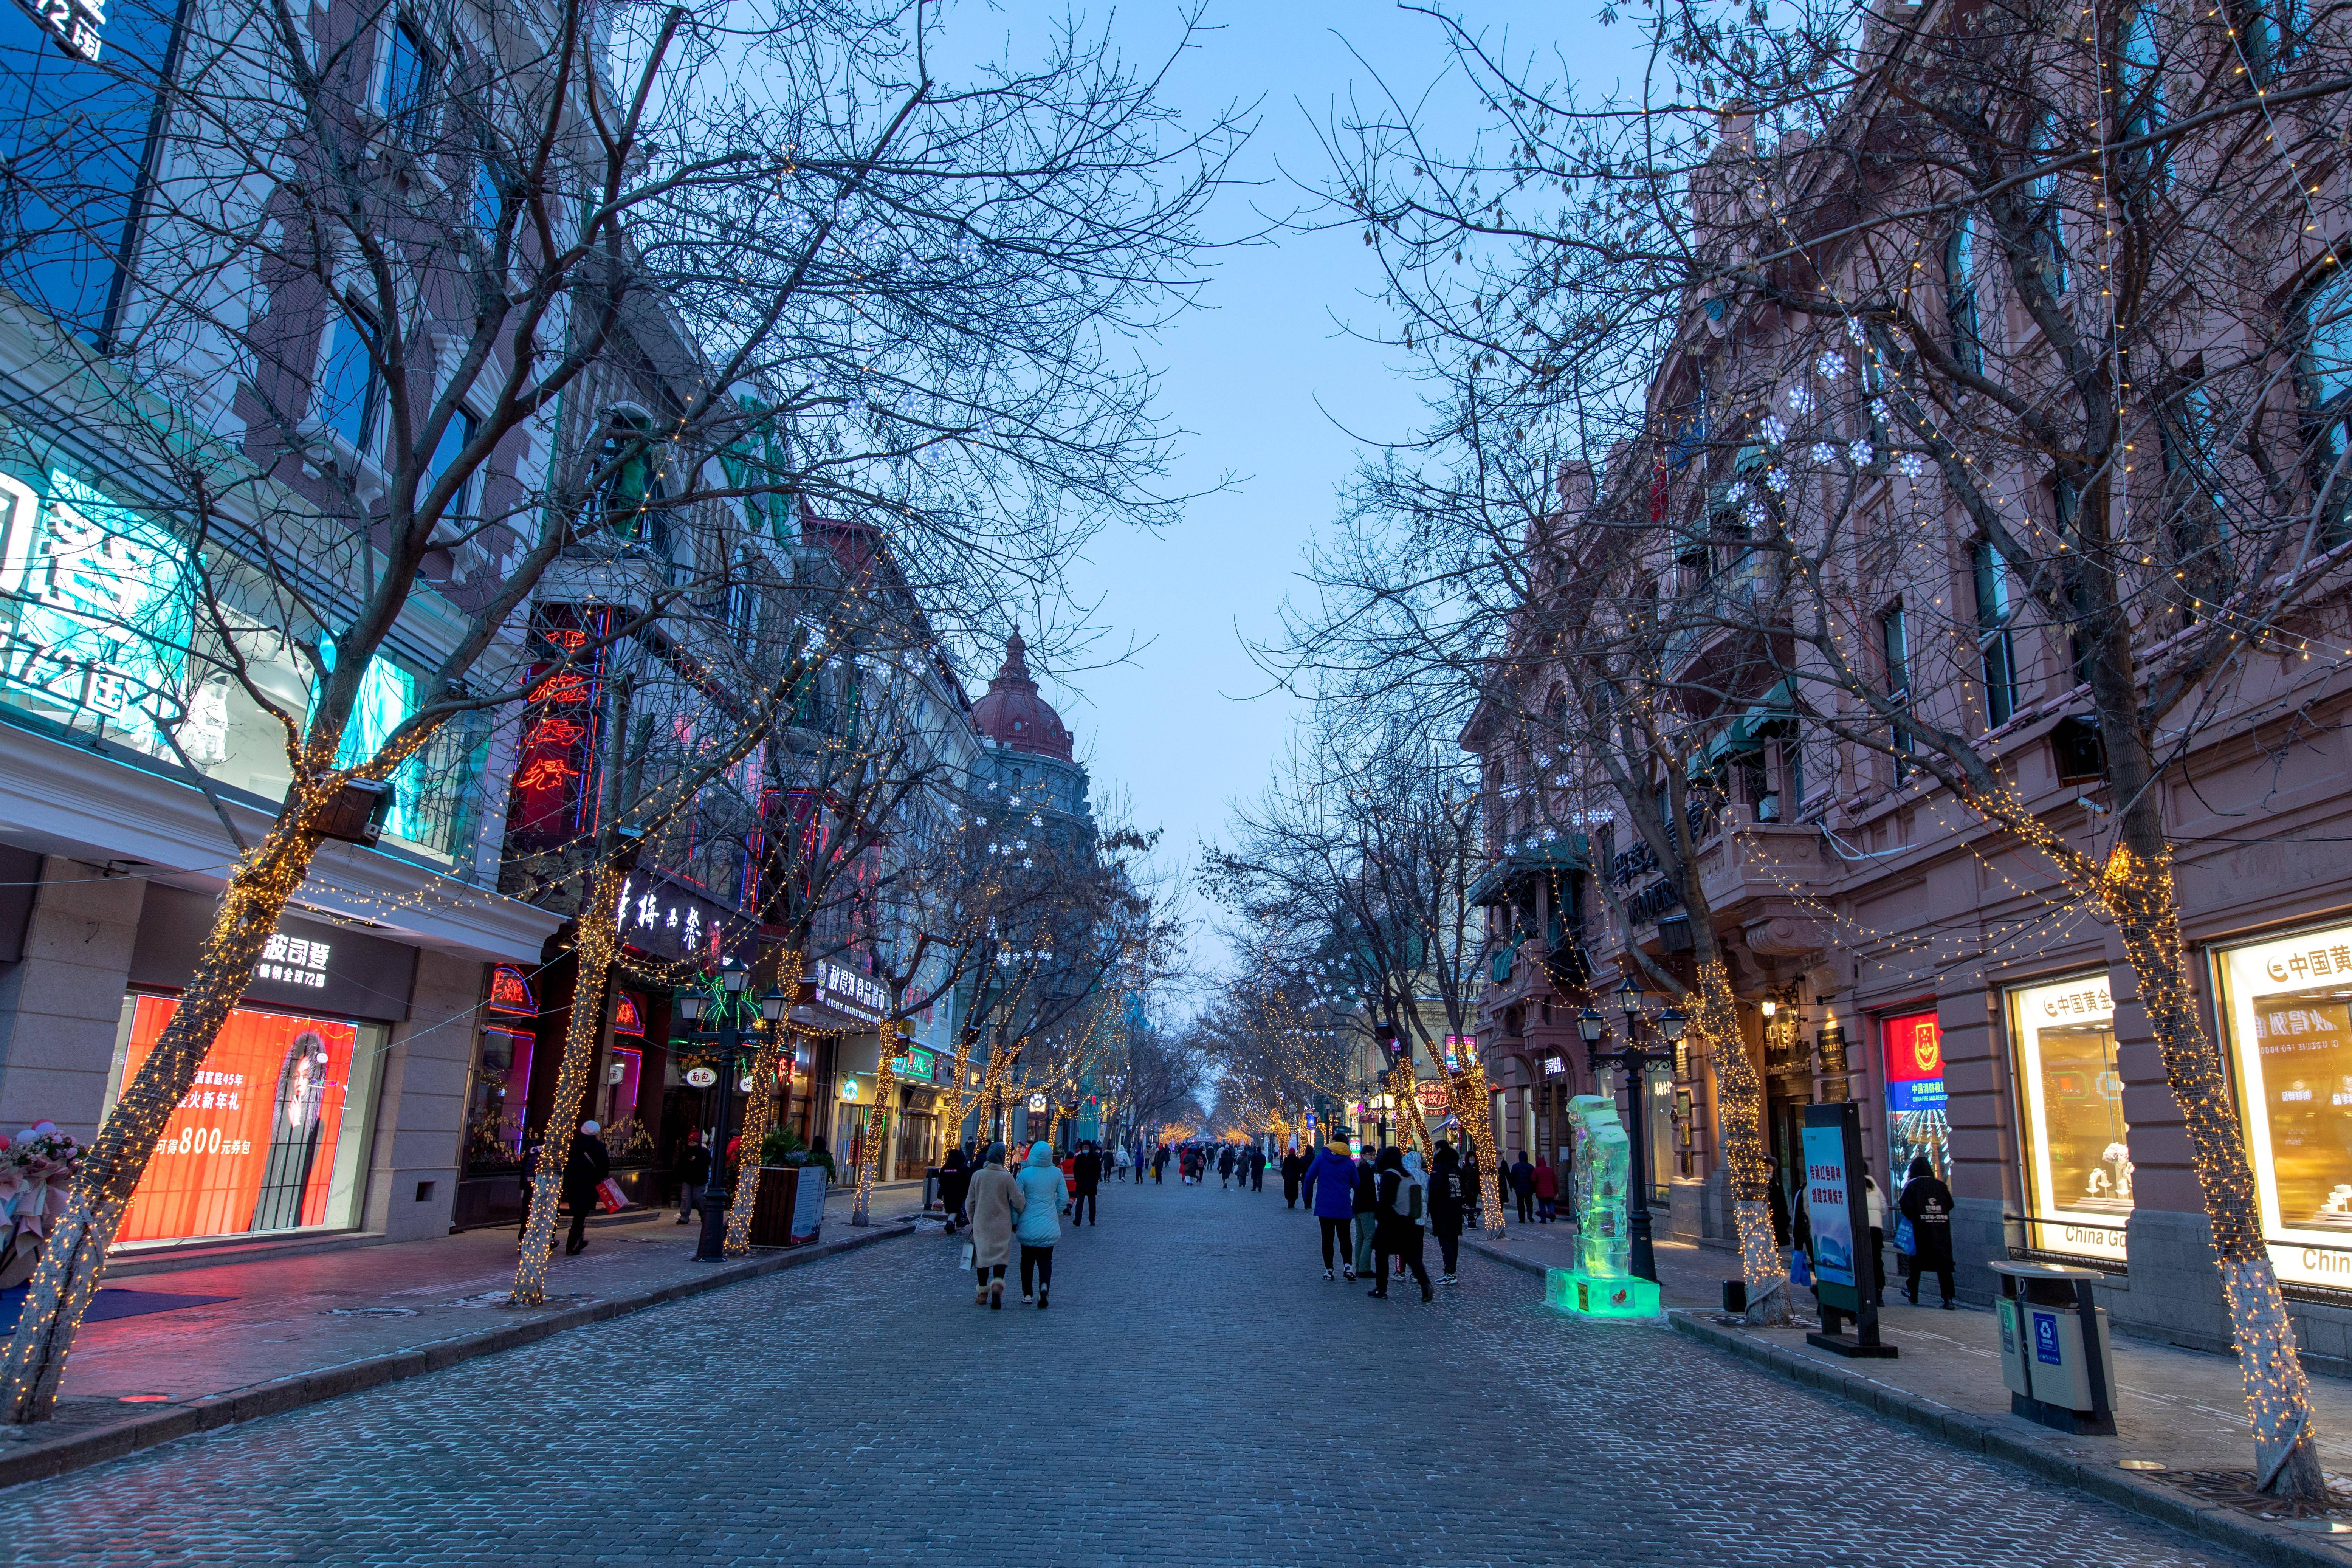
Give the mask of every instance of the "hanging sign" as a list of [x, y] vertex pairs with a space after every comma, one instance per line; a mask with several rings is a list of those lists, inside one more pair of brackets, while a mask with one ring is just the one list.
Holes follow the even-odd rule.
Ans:
[[1447, 1085], [1442, 1081], [1433, 1079], [1422, 1081], [1416, 1085], [1414, 1092], [1420, 1105], [1425, 1112], [1444, 1111], [1450, 1105], [1450, 1092]]
[[716, 1069], [706, 1066], [698, 1066], [686, 1070], [683, 1076], [687, 1084], [697, 1089], [709, 1089], [718, 1082], [719, 1075]]
[[616, 1000], [613, 1031], [617, 1036], [643, 1037], [646, 1032], [642, 1010], [635, 997], [624, 992]]
[[818, 965], [815, 991], [817, 1003], [839, 1012], [871, 1022], [877, 1022], [889, 1008], [887, 990], [880, 981], [826, 961]]
[[1033, 1094], [1028, 1100], [1028, 1110], [1033, 1114], [1044, 1114], [1048, 1109], [1048, 1098], [1043, 1094]]
[[19, 0], [19, 5], [31, 13], [60, 50], [74, 58], [95, 64], [101, 54], [101, 31], [106, 22], [102, 0]]

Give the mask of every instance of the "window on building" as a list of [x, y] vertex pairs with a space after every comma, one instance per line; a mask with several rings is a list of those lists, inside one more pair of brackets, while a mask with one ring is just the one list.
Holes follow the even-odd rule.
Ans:
[[409, 17], [399, 17], [390, 31], [381, 106], [383, 115], [402, 139], [413, 145], [421, 144], [431, 132], [433, 102], [437, 88], [439, 62]]
[[2352, 516], [2352, 471], [2347, 454], [2352, 451], [2352, 275], [2337, 266], [2329, 269], [2327, 279], [2301, 297], [2295, 326], [2303, 346], [2300, 380], [2305, 410], [2311, 484], [2322, 497], [2332, 542], [2342, 538], [2347, 516]]
[[2006, 723], [2015, 712], [2017, 680], [2011, 625], [2014, 608], [2010, 572], [1999, 551], [1989, 542], [1979, 542], [1971, 548], [1971, 563], [1977, 608], [1978, 638], [1989, 728]]
[[2249, 73], [2261, 84], [2268, 84], [2285, 68], [2298, 61], [2304, 55], [2310, 22], [2308, 0], [2256, 0], [2244, 7], [2242, 27]]
[[[2032, 239], [2037, 267], [2045, 286], [2054, 297], [2064, 294], [2068, 282], [2065, 229], [2059, 177], [2053, 173], [2031, 183]], [[2038, 163], [2054, 156], [2057, 141], [2054, 116], [2043, 116], [2029, 145], [2028, 157]]]
[[608, 416], [606, 435], [598, 453], [599, 501], [607, 530], [621, 539], [647, 546], [658, 554], [667, 554], [668, 542], [664, 469], [661, 447], [649, 418], [635, 413], [618, 410]]
[[[436, 449], [427, 473], [426, 489], [438, 484], [462, 453], [471, 445], [478, 430], [478, 422], [471, 413], [461, 407], [454, 413]], [[444, 511], [444, 517], [453, 521], [471, 518], [474, 514], [473, 501], [479, 477], [478, 472], [468, 474], [457, 489]]]
[[1978, 254], [1975, 216], [1963, 214], [1949, 232], [1944, 245], [1945, 300], [1949, 337], [1948, 346], [1963, 369], [1973, 373], [1982, 369], [1983, 350], [1978, 299]]
[[[2122, 136], [2127, 140], [2148, 135], [2164, 123], [2166, 109], [2161, 55], [2156, 30], [2156, 7], [2144, 3], [2135, 14], [2126, 32], [2116, 71]], [[2130, 153], [2126, 167], [2158, 190], [2163, 186], [2167, 163], [2166, 148], [2157, 145]]]
[[320, 387], [319, 418], [362, 457], [373, 457], [383, 420], [384, 385], [377, 357], [377, 327], [373, 319], [355, 306], [349, 306], [331, 323], [327, 358]]
[[134, 217], [160, 120], [155, 110], [179, 16], [175, 0], [110, 0], [98, 63], [69, 57], [39, 27], [17, 17], [0, 36], [0, 284], [53, 317], [67, 331], [103, 349], [119, 305], [121, 274], [136, 235]]
[[[1899, 601], [1880, 614], [1879, 626], [1880, 648], [1885, 673], [1887, 695], [1898, 712], [1906, 712], [1911, 700], [1908, 637], [1905, 609]], [[1895, 783], [1906, 782], [1912, 768], [1913, 736], [1907, 725], [1899, 718], [1890, 727]]]

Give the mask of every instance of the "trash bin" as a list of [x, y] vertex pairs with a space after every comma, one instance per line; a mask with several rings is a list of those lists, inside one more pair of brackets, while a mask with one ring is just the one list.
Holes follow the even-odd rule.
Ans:
[[2103, 1276], [2093, 1270], [2040, 1262], [2009, 1261], [1990, 1264], [2002, 1282], [1998, 1310], [2004, 1384], [2011, 1393], [2012, 1414], [2074, 1434], [2114, 1434], [2116, 1387], [2107, 1313], [2094, 1302], [2093, 1288]]

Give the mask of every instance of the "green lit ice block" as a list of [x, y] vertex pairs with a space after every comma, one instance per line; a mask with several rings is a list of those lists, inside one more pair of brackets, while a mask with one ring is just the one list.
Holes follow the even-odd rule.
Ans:
[[1659, 1285], [1635, 1277], [1598, 1277], [1578, 1270], [1550, 1268], [1547, 1270], [1546, 1301], [1553, 1308], [1583, 1316], [1598, 1318], [1655, 1318], [1662, 1314]]

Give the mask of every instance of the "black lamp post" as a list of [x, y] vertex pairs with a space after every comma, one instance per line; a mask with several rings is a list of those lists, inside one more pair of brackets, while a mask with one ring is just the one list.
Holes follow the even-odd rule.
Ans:
[[[730, 968], [720, 977], [726, 1002], [713, 1029], [694, 1028], [702, 1020], [709, 998], [696, 991], [679, 997], [677, 1011], [689, 1026], [687, 1033], [674, 1037], [674, 1042], [706, 1046], [715, 1049], [722, 1061], [715, 1132], [712, 1142], [713, 1169], [703, 1195], [703, 1220], [694, 1261], [723, 1261], [726, 1214], [733, 1200], [725, 1162], [730, 1103], [739, 1072], [742, 1047], [749, 1035], [741, 997], [750, 977], [746, 971]], [[761, 1029], [782, 1020], [790, 1003], [780, 991], [773, 989], [758, 999], [758, 1016]]]
[[1630, 1100], [1628, 1222], [1630, 1266], [1636, 1278], [1657, 1282], [1649, 1205], [1647, 1073], [1652, 1067], [1671, 1064], [1686, 1019], [1670, 1005], [1658, 1015], [1654, 1024], [1664, 1046], [1653, 1049], [1633, 1043], [1633, 1028], [1643, 1016], [1646, 996], [1639, 984], [1629, 977], [1615, 994], [1625, 1018], [1624, 1042], [1617, 1050], [1602, 1052], [1600, 1046], [1605, 1027], [1601, 1014], [1589, 1006], [1579, 1016], [1578, 1025], [1596, 1081], [1604, 1063], [1626, 1074]]

